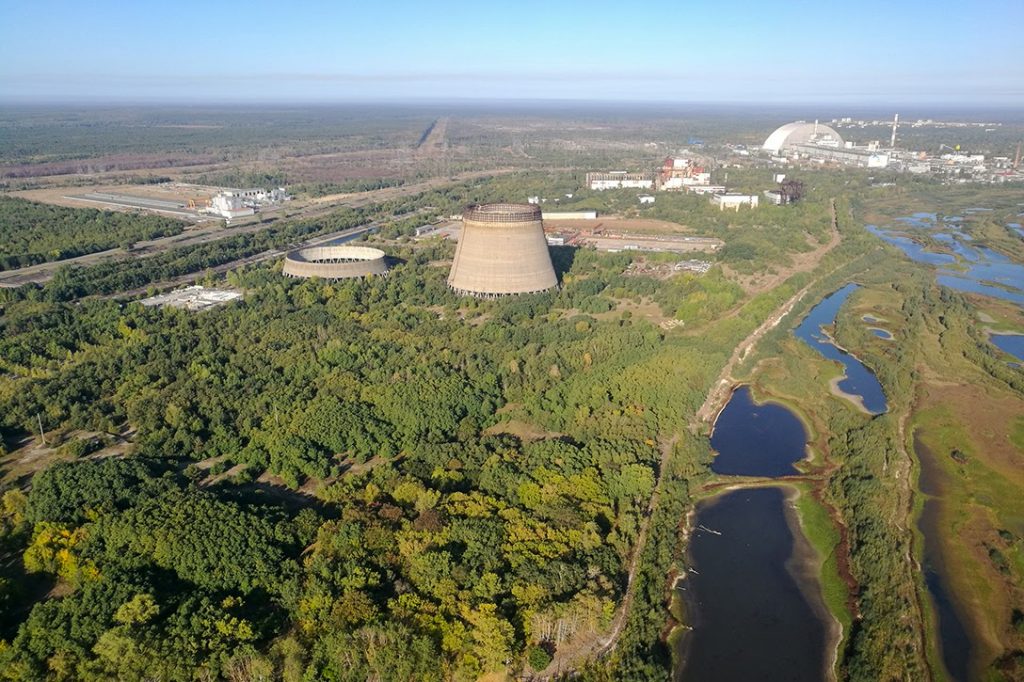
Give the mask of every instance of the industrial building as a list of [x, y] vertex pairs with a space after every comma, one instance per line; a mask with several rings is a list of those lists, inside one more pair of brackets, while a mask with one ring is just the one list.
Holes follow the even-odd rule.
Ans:
[[794, 145], [812, 145], [820, 147], [837, 149], [844, 146], [844, 142], [841, 136], [833, 128], [817, 122], [809, 123], [799, 121], [783, 125], [770, 134], [762, 146], [762, 149], [776, 155], [789, 151]]
[[847, 143], [849, 146], [838, 148], [825, 147], [813, 144], [802, 144], [792, 145], [789, 149], [790, 153], [797, 156], [822, 162], [832, 162], [844, 165], [871, 168], [884, 168], [888, 166], [890, 159], [889, 153], [881, 150], [861, 147], [855, 147]]
[[486, 298], [541, 292], [558, 286], [542, 224], [541, 207], [531, 204], [495, 203], [468, 206], [463, 214], [463, 228], [448, 279], [448, 285], [456, 293]]
[[586, 185], [589, 189], [599, 191], [610, 189], [632, 188], [641, 189], [651, 189], [655, 185], [652, 176], [644, 173], [629, 173], [625, 171], [614, 171], [610, 172], [604, 172], [586, 173]]
[[593, 220], [597, 219], [597, 210], [585, 210], [581, 211], [543, 212], [542, 217], [543, 221], [576, 220]]
[[335, 280], [357, 278], [374, 275], [386, 275], [388, 270], [384, 252], [376, 248], [349, 246], [318, 246], [293, 251], [286, 256], [282, 272], [288, 276], [302, 278], [316, 277], [328, 280]]
[[209, 206], [206, 210], [210, 213], [229, 219], [253, 215], [259, 207], [268, 204], [276, 204], [289, 199], [284, 188], [278, 188], [270, 191], [260, 188], [251, 188], [249, 189], [230, 189], [222, 191], [212, 198]]
[[211, 289], [198, 285], [194, 285], [140, 300], [141, 305], [149, 307], [166, 307], [182, 309], [190, 311], [198, 311], [224, 304], [242, 297], [240, 292], [221, 289]]
[[726, 192], [726, 186], [722, 185], [690, 185], [685, 187], [686, 192], [698, 195], [715, 194], [722, 194]]
[[685, 158], [668, 157], [664, 160], [658, 176], [657, 189], [662, 190], [681, 190], [691, 186], [707, 186], [710, 182], [710, 174], [701, 166], [696, 165], [691, 159]]
[[[815, 121], [814, 123], [796, 122], [783, 125], [770, 134], [761, 148], [773, 155], [773, 160], [784, 162], [790, 158], [802, 158], [820, 162], [870, 168], [884, 168], [889, 165], [891, 158], [889, 151], [881, 150], [878, 142], [871, 143], [866, 146], [855, 146], [852, 142], [843, 140], [839, 133], [829, 126]], [[892, 142], [895, 143], [895, 122]]]
[[759, 197], [756, 195], [732, 194], [716, 194], [711, 197], [712, 204], [717, 205], [721, 211], [729, 208], [738, 211], [743, 206], [748, 206], [755, 209], [759, 204]]

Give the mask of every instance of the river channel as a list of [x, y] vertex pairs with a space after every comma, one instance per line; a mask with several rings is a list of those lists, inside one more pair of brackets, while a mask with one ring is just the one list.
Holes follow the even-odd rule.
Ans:
[[874, 374], [856, 358], [837, 346], [823, 328], [834, 324], [839, 310], [858, 285], [850, 283], [826, 297], [812, 309], [795, 330], [794, 334], [827, 359], [838, 361], [844, 366], [845, 376], [837, 384], [840, 393], [872, 414], [880, 414], [887, 410], [886, 399], [881, 386]]
[[939, 499], [942, 495], [942, 472], [934, 459], [934, 455], [915, 433], [914, 438], [914, 449], [921, 466], [918, 488], [925, 499], [917, 525], [923, 537], [922, 566], [926, 585], [933, 603], [939, 631], [939, 648], [944, 667], [953, 680], [968, 680], [972, 649], [970, 638], [958, 612], [945, 578], [946, 566], [938, 539], [941, 533]]

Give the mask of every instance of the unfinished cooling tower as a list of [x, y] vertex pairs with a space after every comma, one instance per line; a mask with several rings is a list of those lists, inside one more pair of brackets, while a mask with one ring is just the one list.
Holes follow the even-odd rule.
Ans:
[[556, 287], [557, 281], [543, 230], [540, 206], [529, 204], [495, 203], [468, 206], [464, 211], [462, 232], [448, 279], [448, 286], [457, 293], [489, 298], [500, 296], [540, 292]]

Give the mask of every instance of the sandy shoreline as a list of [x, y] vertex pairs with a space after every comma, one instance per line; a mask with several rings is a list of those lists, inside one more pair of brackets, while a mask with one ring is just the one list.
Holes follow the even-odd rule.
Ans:
[[861, 396], [851, 394], [843, 391], [839, 385], [840, 382], [847, 378], [845, 374], [842, 376], [833, 378], [829, 383], [830, 391], [832, 395], [847, 400], [855, 405], [863, 413], [874, 417], [874, 413], [867, 409], [864, 404], [863, 399]]

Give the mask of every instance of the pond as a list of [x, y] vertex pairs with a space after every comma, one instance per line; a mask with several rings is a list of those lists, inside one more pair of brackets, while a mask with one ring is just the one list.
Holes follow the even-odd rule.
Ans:
[[1024, 335], [1018, 334], [1000, 334], [994, 333], [990, 335], [991, 342], [1004, 352], [1020, 360], [1024, 361]]
[[789, 497], [796, 493], [776, 487], [734, 490], [698, 504], [687, 555], [692, 568], [679, 586], [693, 628], [676, 645], [676, 660], [681, 662], [673, 677], [679, 681], [762, 681], [817, 682], [828, 677], [837, 627], [823, 604], [812, 553], [799, 528]]
[[748, 386], [742, 386], [734, 391], [729, 401], [717, 418], [711, 438], [711, 445], [717, 454], [711, 464], [712, 470], [717, 474], [776, 477], [799, 473], [793, 464], [805, 458], [807, 434], [801, 421], [794, 413], [780, 405], [771, 403], [755, 404]]

